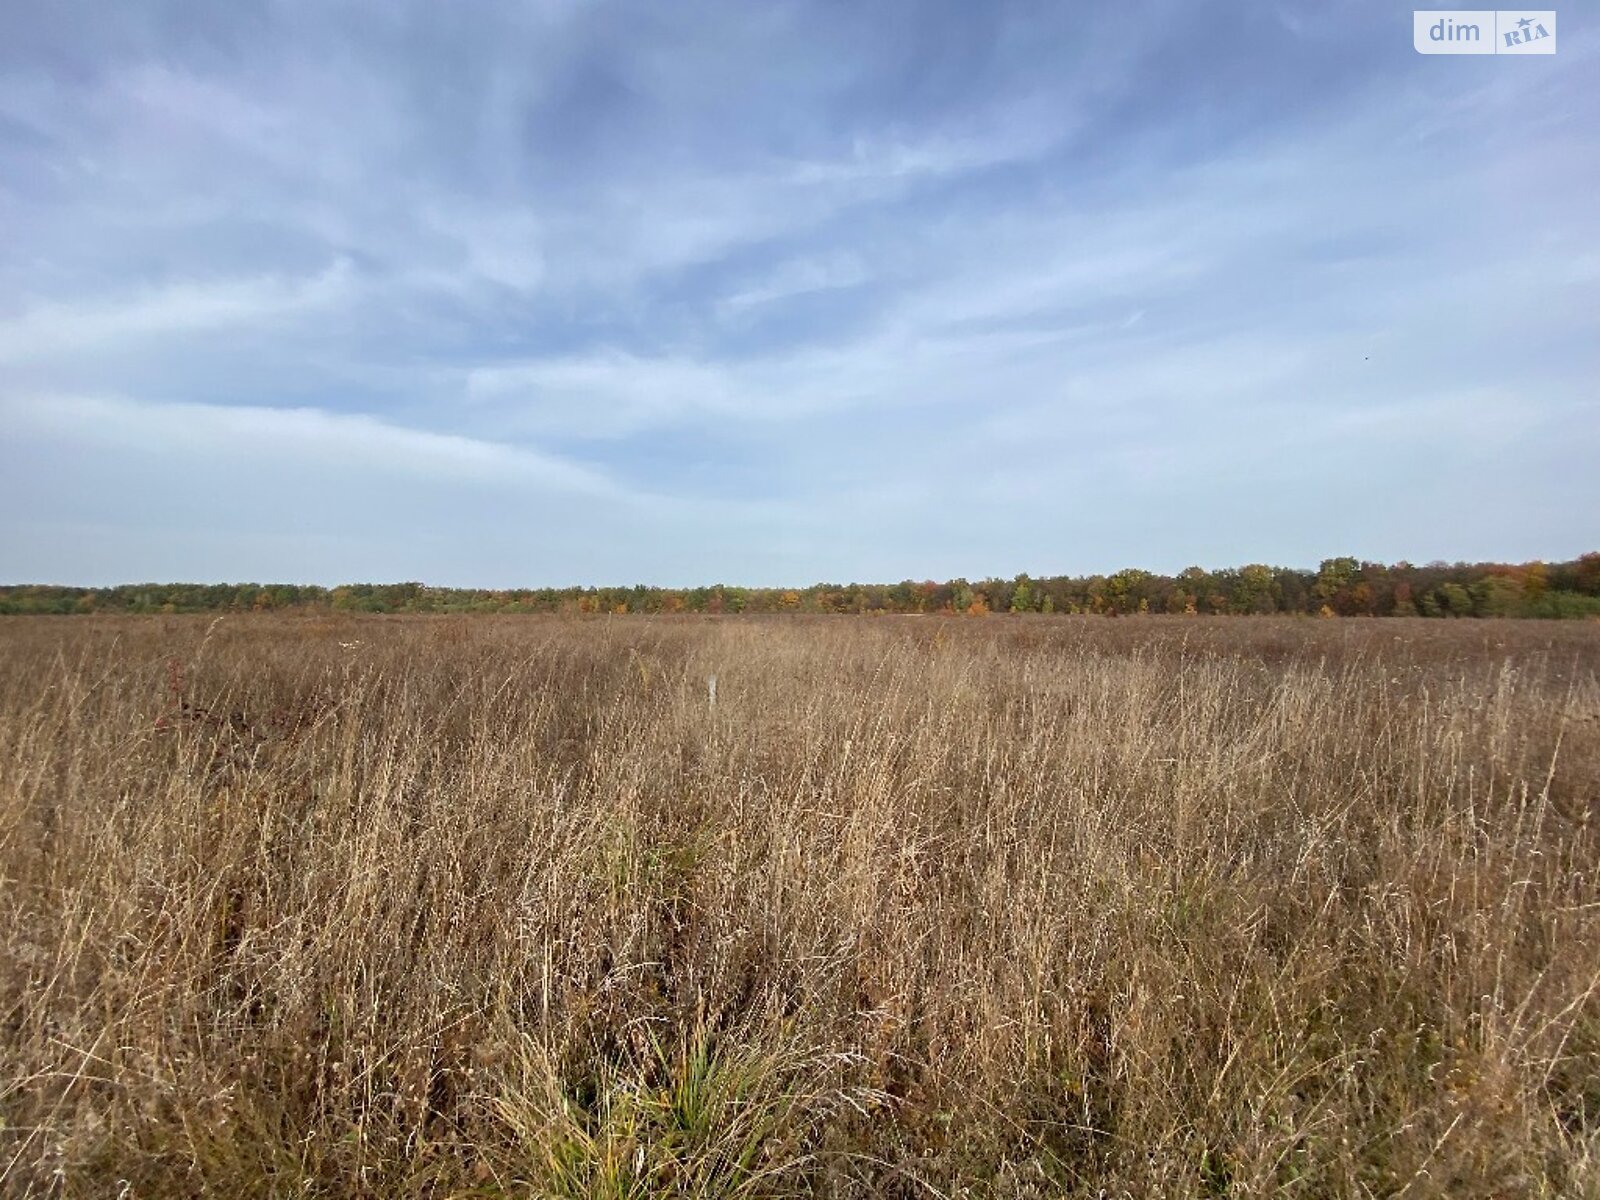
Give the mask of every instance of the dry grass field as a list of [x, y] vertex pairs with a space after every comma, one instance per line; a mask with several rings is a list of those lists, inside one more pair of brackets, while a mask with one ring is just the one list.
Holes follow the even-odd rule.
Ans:
[[1577, 623], [1138, 618], [936, 619], [12, 618], [0, 628], [0, 1194], [73, 1197], [262, 1196], [1600, 1196], [1600, 625]]

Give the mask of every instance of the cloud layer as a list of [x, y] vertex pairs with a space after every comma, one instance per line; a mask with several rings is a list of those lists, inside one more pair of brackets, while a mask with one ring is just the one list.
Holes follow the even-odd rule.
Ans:
[[1600, 207], [1600, 38], [1573, 12], [1554, 57], [1418, 57], [1408, 13], [1383, 4], [1243, 6], [1170, 2], [1137, 6], [693, 4], [163, 4], [10, 6], [0, 20], [0, 459], [13, 498], [0, 520], [0, 572], [9, 580], [422, 578], [440, 584], [806, 582], [1273, 561], [1305, 565], [1334, 552], [1389, 559], [1565, 557], [1600, 544]]

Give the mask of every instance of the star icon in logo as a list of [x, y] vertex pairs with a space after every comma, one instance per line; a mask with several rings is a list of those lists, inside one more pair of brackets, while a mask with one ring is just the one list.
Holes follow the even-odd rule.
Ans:
[[1519, 20], [1517, 24], [1521, 29], [1526, 30], [1533, 22], [1530, 18], [1524, 17]]

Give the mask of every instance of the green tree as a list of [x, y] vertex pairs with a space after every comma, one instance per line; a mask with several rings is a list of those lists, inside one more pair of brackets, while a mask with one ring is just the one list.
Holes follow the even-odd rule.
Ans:
[[1442, 607], [1450, 616], [1460, 617], [1471, 616], [1474, 612], [1473, 598], [1466, 588], [1456, 582], [1447, 582], [1435, 590]]
[[1275, 577], [1271, 568], [1261, 564], [1251, 564], [1240, 569], [1236, 583], [1232, 606], [1236, 612], [1262, 614], [1271, 613], [1277, 610]]

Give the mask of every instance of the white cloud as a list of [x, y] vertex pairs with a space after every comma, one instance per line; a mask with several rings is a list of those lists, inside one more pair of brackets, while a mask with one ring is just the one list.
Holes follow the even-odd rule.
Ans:
[[179, 403], [144, 403], [112, 397], [54, 396], [28, 400], [0, 400], [0, 413], [15, 435], [30, 434], [68, 443], [91, 443], [167, 457], [177, 465], [235, 459], [294, 467], [313, 466], [334, 471], [446, 480], [466, 484], [526, 487], [585, 495], [621, 497], [621, 491], [602, 474], [586, 466], [529, 448], [457, 435], [407, 428], [364, 414], [335, 413], [309, 408], [277, 408]]
[[356, 285], [348, 262], [340, 260], [316, 276], [296, 280], [273, 276], [205, 282], [182, 282], [142, 290], [119, 299], [37, 303], [24, 309], [18, 316], [0, 322], [0, 362], [27, 362], [73, 355], [86, 349], [99, 352], [157, 339], [180, 338], [224, 328], [251, 325], [331, 308], [352, 298]]

